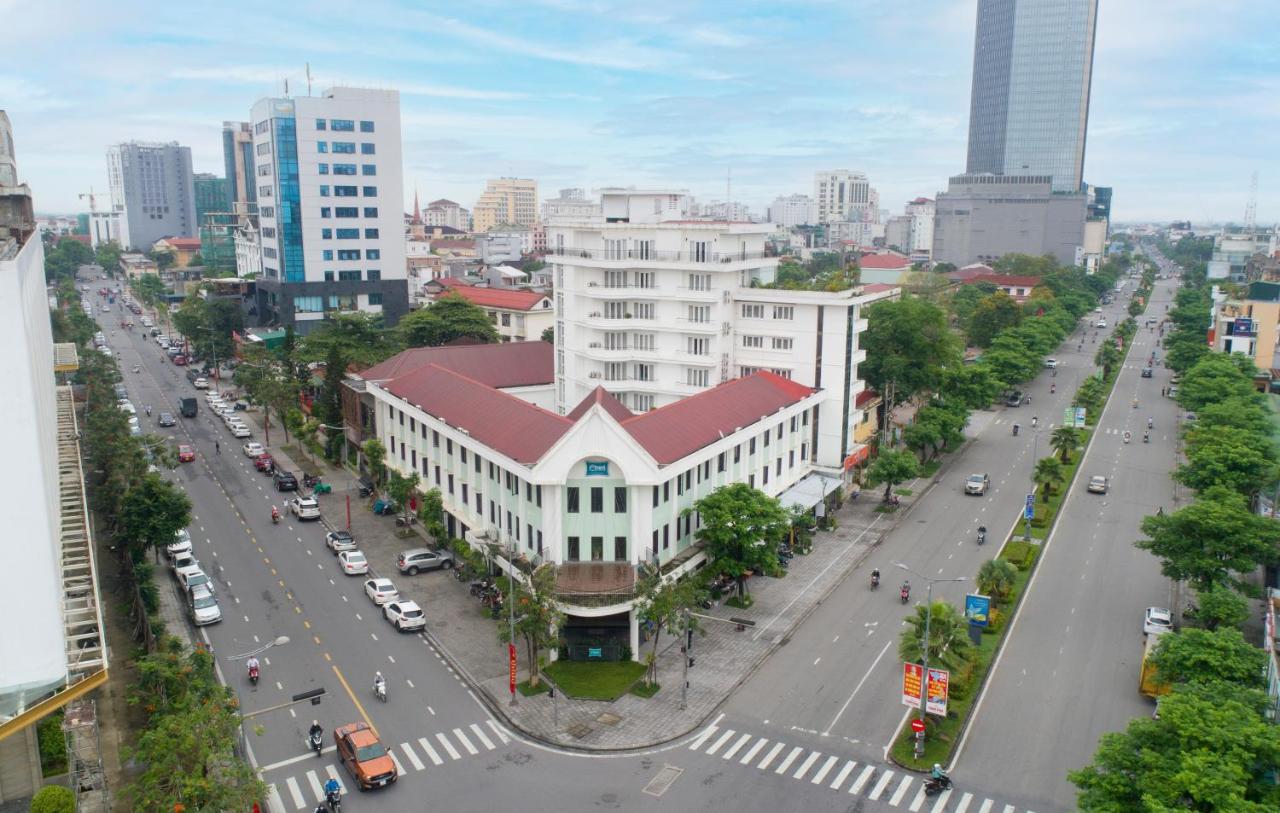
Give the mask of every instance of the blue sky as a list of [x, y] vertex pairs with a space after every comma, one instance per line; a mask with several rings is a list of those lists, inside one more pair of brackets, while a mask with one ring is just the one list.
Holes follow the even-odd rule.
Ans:
[[[417, 187], [424, 201], [446, 196], [469, 208], [490, 176], [536, 177], [544, 198], [567, 186], [678, 184], [703, 199], [723, 198], [730, 170], [733, 196], [760, 212], [775, 195], [811, 191], [813, 171], [831, 167], [866, 171], [893, 213], [912, 197], [935, 194], [964, 164], [976, 0], [778, 0], [609, 2], [602, 0], [281, 2], [0, 0], [8, 58], [0, 70], [0, 103], [13, 119], [21, 175], [33, 188], [40, 211], [76, 211], [79, 191], [106, 191], [106, 145], [128, 139], [176, 141], [192, 147], [196, 171], [222, 172], [220, 122], [247, 118], [250, 104], [266, 95], [305, 93], [304, 65], [309, 61], [317, 91], [333, 83], [398, 88], [402, 94], [406, 197]], [[1280, 221], [1280, 48], [1280, 3], [1271, 0], [1101, 0], [1085, 178], [1115, 188], [1116, 219], [1242, 219], [1251, 171], [1259, 171], [1258, 220]]]

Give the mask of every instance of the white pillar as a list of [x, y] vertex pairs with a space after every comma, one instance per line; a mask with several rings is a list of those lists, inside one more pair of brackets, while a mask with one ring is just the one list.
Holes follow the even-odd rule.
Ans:
[[633, 661], [640, 661], [639, 625], [638, 614], [634, 607], [629, 612], [629, 642]]

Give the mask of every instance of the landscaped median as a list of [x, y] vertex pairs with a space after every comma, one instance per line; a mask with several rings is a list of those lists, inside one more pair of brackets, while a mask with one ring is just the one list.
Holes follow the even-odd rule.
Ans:
[[1057, 465], [1037, 466], [1036, 477], [1040, 481], [1032, 490], [1036, 494], [1035, 511], [1028, 538], [1024, 520], [1018, 520], [994, 559], [984, 564], [977, 575], [977, 592], [992, 598], [988, 627], [983, 628], [979, 644], [968, 649], [967, 656], [951, 666], [946, 717], [928, 716], [923, 756], [915, 758], [915, 734], [907, 722], [894, 738], [889, 757], [904, 768], [923, 771], [938, 763], [947, 764], [968, 722], [970, 710], [988, 676], [1039, 560], [1043, 542], [1051, 531], [1095, 433], [1093, 428], [1111, 393], [1135, 329], [1134, 320], [1126, 320], [1106, 342], [1123, 339], [1124, 350], [1117, 353], [1118, 359], [1103, 365], [1104, 373], [1085, 380], [1075, 402], [1089, 403], [1086, 426], [1076, 430], [1076, 446], [1062, 442], [1054, 443], [1049, 457], [1058, 460]]

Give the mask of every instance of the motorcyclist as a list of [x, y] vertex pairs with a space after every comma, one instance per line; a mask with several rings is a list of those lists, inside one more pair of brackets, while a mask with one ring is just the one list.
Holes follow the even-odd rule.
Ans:
[[1014, 436], [1018, 435], [1020, 428], [1020, 424], [1014, 422], [1012, 430]]
[[985, 525], [980, 525], [977, 530], [980, 539], [985, 539], [987, 533], [987, 529]]
[[152, 405], [148, 404], [144, 407], [145, 411], [145, 415], [150, 416], [152, 413]]
[[386, 692], [386, 681], [380, 671], [375, 672], [374, 688], [375, 693], [381, 696], [385, 696]]
[[900, 590], [901, 595], [909, 596], [910, 589], [909, 580], [905, 580]]
[[1147, 421], [1147, 428], [1152, 430], [1153, 426], [1153, 418], [1149, 417]]
[[340, 798], [341, 790], [340, 784], [336, 778], [331, 777], [324, 785], [324, 789], [327, 801], [332, 802]]
[[873, 587], [879, 585], [881, 575], [878, 567], [871, 572], [871, 580]]
[[931, 773], [932, 778], [936, 781], [944, 781], [947, 777], [946, 773], [944, 772], [940, 763], [935, 763], [932, 768]]
[[1148, 431], [1144, 433], [1144, 443], [1149, 443], [1150, 436], [1150, 432]]
[[273, 505], [271, 511], [271, 516], [273, 523], [278, 523], [280, 518], [280, 514], [279, 510], [277, 506]]
[[323, 736], [323, 729], [318, 722], [318, 721], [314, 720], [309, 730], [309, 738], [313, 740]]
[[1038, 426], [1038, 416], [1033, 416], [1031, 422], [1032, 427], [1035, 428]]
[[260, 664], [258, 660], [255, 656], [251, 656], [247, 661], [246, 664], [249, 675], [252, 677], [259, 673], [260, 668]]
[[1050, 390], [1051, 394], [1055, 394], [1056, 392], [1056, 384], [1051, 382], [1051, 386]]

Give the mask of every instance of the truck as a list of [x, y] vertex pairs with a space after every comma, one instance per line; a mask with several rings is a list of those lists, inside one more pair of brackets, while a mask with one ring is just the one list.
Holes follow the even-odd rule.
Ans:
[[1139, 687], [1141, 694], [1157, 700], [1160, 695], [1168, 694], [1172, 688], [1169, 684], [1160, 682], [1156, 677], [1155, 668], [1151, 661], [1151, 656], [1162, 634], [1152, 633], [1146, 635], [1140, 670], [1140, 680]]
[[194, 397], [184, 397], [180, 399], [180, 411], [182, 415], [187, 418], [192, 418], [196, 417], [198, 410], [197, 399]]

